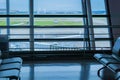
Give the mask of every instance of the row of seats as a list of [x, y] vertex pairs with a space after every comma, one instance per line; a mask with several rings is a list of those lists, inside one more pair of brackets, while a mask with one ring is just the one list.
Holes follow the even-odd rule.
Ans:
[[[12, 79], [16, 80], [20, 80], [20, 70], [22, 66], [22, 59], [19, 57], [15, 57], [13, 58], [1, 59], [0, 57], [0, 78], [9, 78], [9, 80], [14, 80]], [[0, 52], [0, 56], [2, 56], [1, 50]]]
[[101, 79], [102, 77], [100, 75], [100, 71], [106, 68], [107, 68], [115, 73], [115, 80], [118, 80], [120, 77], [120, 36], [116, 41], [112, 49], [112, 54], [111, 55], [105, 54], [101, 53], [103, 54], [99, 53], [95, 54], [94, 56], [97, 60], [98, 61], [104, 65], [103, 67], [98, 70], [98, 75]]

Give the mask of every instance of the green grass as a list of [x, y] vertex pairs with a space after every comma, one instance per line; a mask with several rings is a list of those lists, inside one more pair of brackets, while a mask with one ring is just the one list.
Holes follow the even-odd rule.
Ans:
[[37, 26], [54, 26], [58, 25], [56, 26], [61, 25], [83, 25], [82, 21], [78, 20], [79, 21], [75, 21], [71, 19], [61, 18], [42, 18], [44, 19], [35, 18], [34, 21], [34, 25]]
[[6, 22], [4, 21], [0, 21], [0, 26], [6, 26]]
[[58, 25], [56, 26], [61, 25], [82, 25], [82, 22], [78, 23], [72, 22], [63, 22], [65, 21], [61, 22], [55, 23], [52, 21], [36, 21], [34, 22], [35, 26], [54, 26]]
[[[68, 19], [64, 18], [34, 18], [34, 25], [37, 26], [59, 26], [72, 25], [83, 25], [83, 22], [79, 20], [76, 21], [74, 17], [74, 19], [70, 18], [71, 19], [67, 18]], [[29, 19], [27, 18], [10, 18], [10, 25], [13, 26], [17, 26], [15, 25], [20, 26], [25, 26], [29, 25]], [[6, 18], [1, 18], [0, 21], [0, 26], [6, 26]]]

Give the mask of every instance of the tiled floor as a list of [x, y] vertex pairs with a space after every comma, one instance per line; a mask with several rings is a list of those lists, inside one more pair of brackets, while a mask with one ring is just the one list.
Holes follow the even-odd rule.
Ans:
[[[34, 62], [31, 63], [31, 62], [25, 64], [24, 63], [22, 68], [21, 71], [21, 80], [101, 80], [97, 75], [97, 70], [101, 68], [102, 66], [102, 65], [94, 61], [86, 61], [82, 60], [84, 61], [71, 61], [67, 62], [66, 60], [66, 62], [62, 61], [56, 62], [50, 61], [52, 62], [39, 62], [35, 63], [37, 62], [32, 63]], [[110, 77], [109, 75], [109, 71], [108, 73], [107, 71], [108, 77]], [[113, 80], [112, 78], [108, 80]], [[0, 80], [4, 80], [2, 79], [0, 79]], [[107, 80], [109, 79], [104, 79]]]

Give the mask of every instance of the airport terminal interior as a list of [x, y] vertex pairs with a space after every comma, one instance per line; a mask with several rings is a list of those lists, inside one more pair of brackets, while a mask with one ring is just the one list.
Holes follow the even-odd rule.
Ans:
[[0, 80], [120, 80], [120, 8], [120, 0], [0, 0]]

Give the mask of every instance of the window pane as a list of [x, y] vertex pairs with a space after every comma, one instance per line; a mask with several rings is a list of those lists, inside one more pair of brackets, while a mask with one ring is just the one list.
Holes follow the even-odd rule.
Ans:
[[84, 42], [82, 41], [46, 41], [48, 42], [44, 41], [39, 41], [41, 42], [35, 42], [34, 45], [36, 52], [37, 50], [40, 51], [38, 50], [43, 51], [47, 51], [60, 50], [60, 51], [65, 50], [84, 50]]
[[103, 0], [91, 0], [91, 4], [92, 14], [95, 15], [102, 15], [106, 14], [105, 3], [105, 1]]
[[84, 23], [83, 22], [83, 18], [34, 18], [34, 25], [37, 26], [54, 26], [65, 25], [63, 26], [67, 25], [65, 26], [70, 25], [83, 25]]
[[34, 0], [34, 14], [47, 14], [45, 15], [49, 14], [47, 15], [52, 14], [68, 14], [66, 15], [73, 14], [82, 14], [82, 5], [81, 0]]
[[107, 18], [103, 18], [99, 17], [100, 18], [93, 18], [93, 25], [108, 25]]
[[29, 18], [10, 18], [10, 26], [25, 26], [29, 25]]
[[5, 14], [6, 14], [6, 0], [0, 0], [0, 15]]
[[55, 39], [68, 38], [74, 38], [72, 39], [77, 38], [84, 38], [84, 28], [72, 28], [72, 31], [71, 28], [35, 28], [34, 31], [34, 38], [36, 39], [40, 39], [43, 38], [41, 39], [45, 38], [44, 39], [48, 38], [46, 39], [50, 38]]
[[[84, 28], [72, 28], [72, 31], [71, 28], [35, 28], [34, 31], [34, 36], [35, 40], [34, 47], [35, 45], [35, 50], [83, 50], [85, 45], [84, 46], [84, 41], [82, 40], [81, 42], [81, 39], [85, 38], [84, 37]], [[42, 39], [45, 39], [45, 41], [38, 41]], [[66, 39], [68, 39], [67, 41], [63, 41]], [[79, 41], [76, 39], [80, 39]], [[48, 40], [51, 39], [53, 40]], [[64, 40], [61, 40], [62, 39]], [[75, 40], [72, 40], [73, 39]]]
[[29, 34], [29, 29], [25, 28], [14, 28], [10, 29], [10, 34], [9, 38], [12, 39], [29, 39], [30, 35]]
[[94, 28], [94, 32], [95, 38], [109, 38], [109, 32], [108, 28]]
[[9, 51], [29, 51], [30, 49], [30, 47], [29, 42], [9, 42]]
[[110, 50], [110, 41], [95, 41], [96, 50], [103, 50], [101, 49], [106, 50]]
[[0, 26], [6, 26], [6, 18], [0, 18]]
[[10, 14], [29, 14], [29, 0], [10, 0]]

